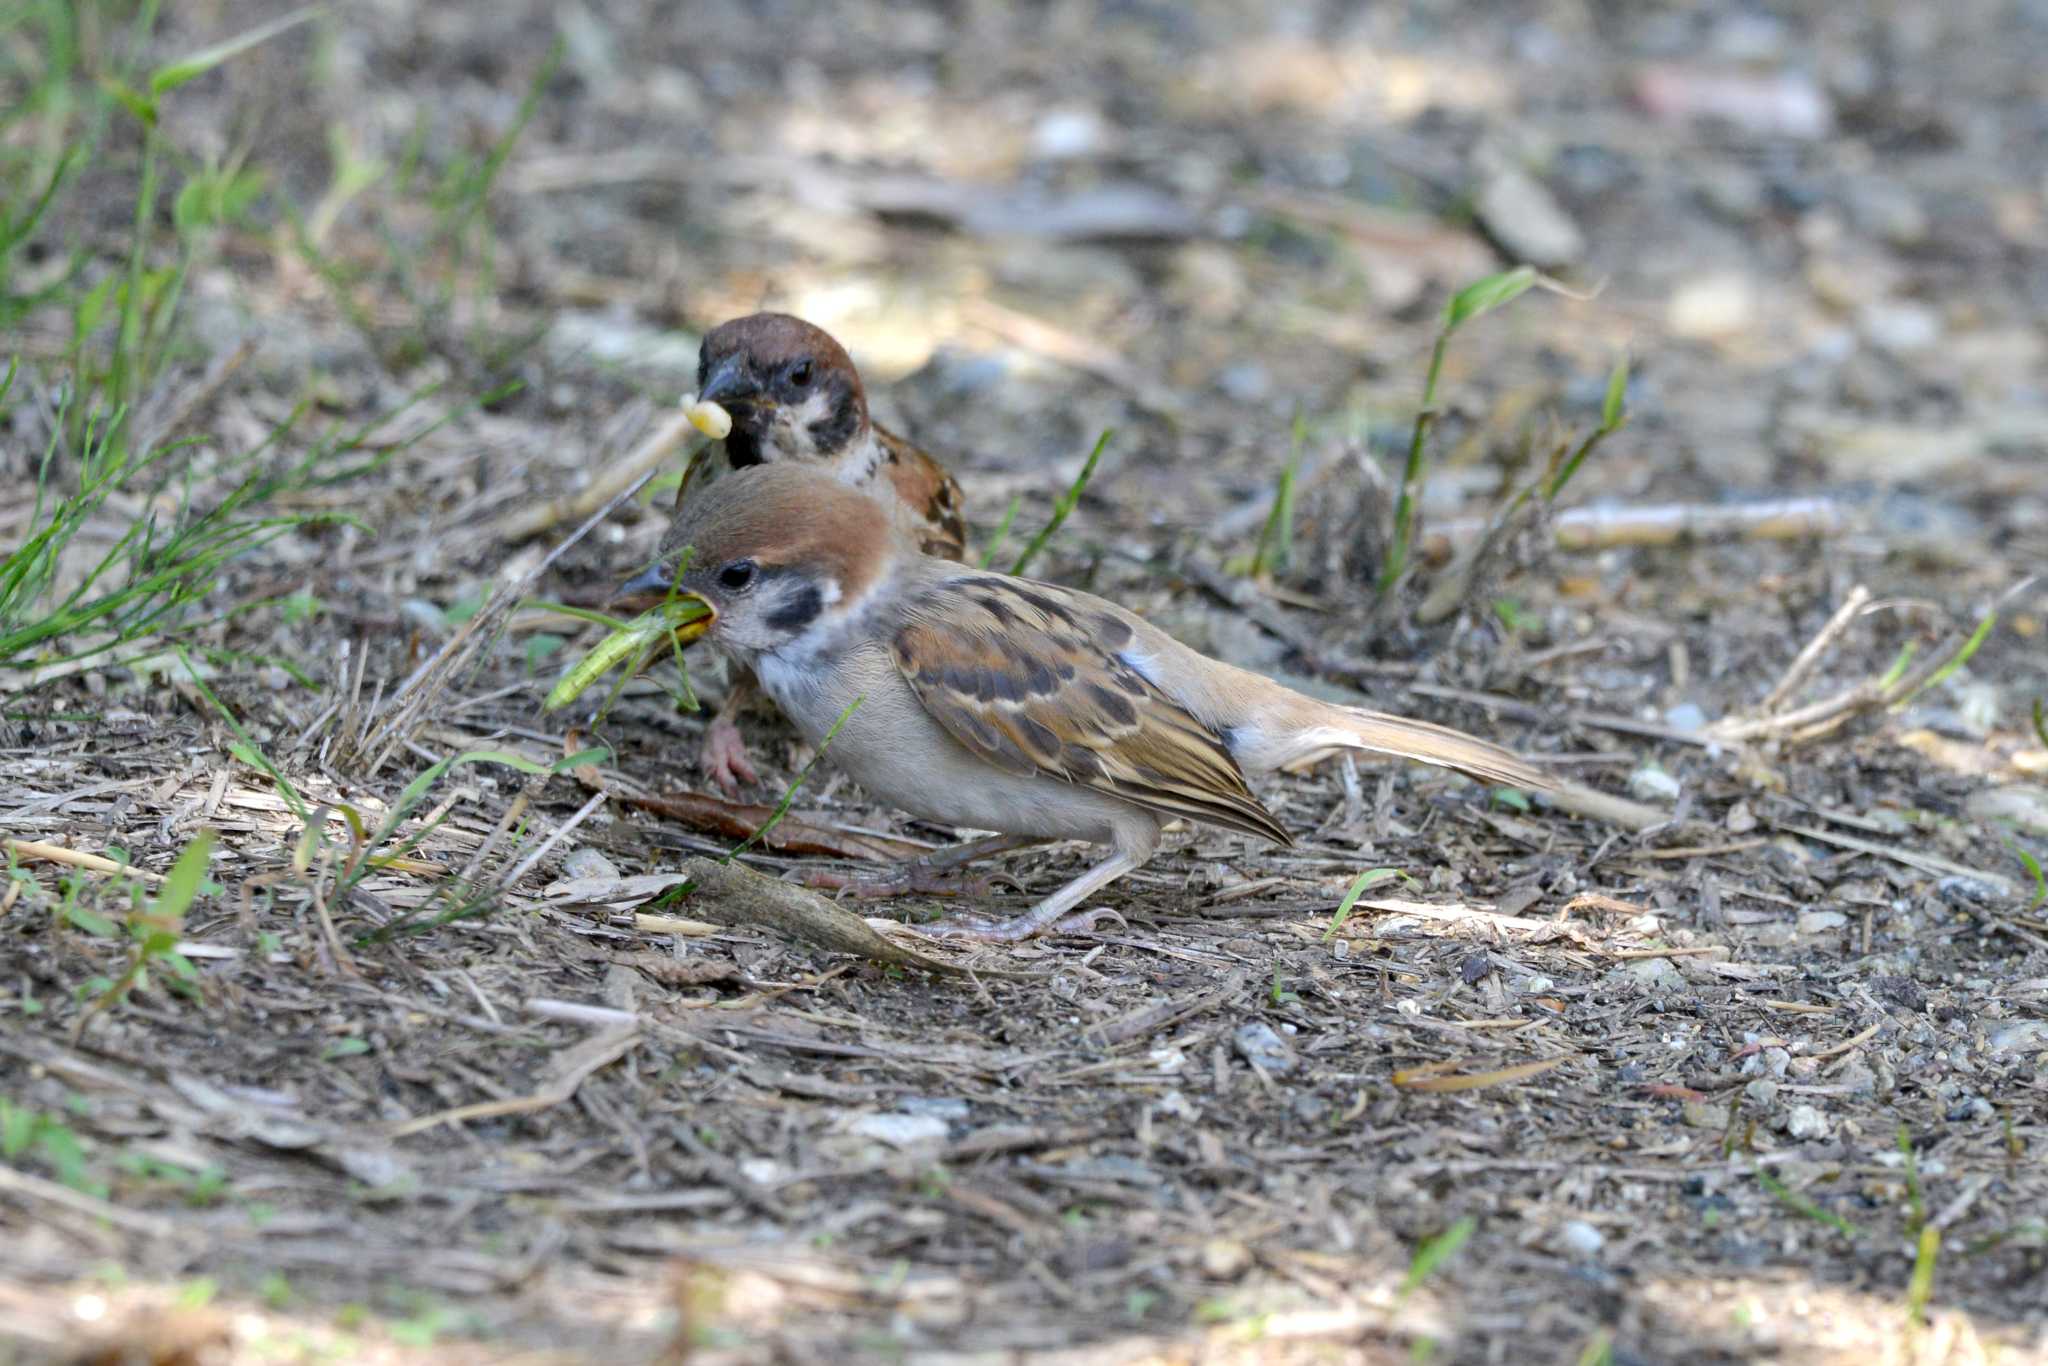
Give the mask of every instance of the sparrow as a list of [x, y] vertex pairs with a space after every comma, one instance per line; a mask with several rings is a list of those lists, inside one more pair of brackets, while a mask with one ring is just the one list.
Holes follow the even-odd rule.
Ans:
[[705, 602], [711, 614], [691, 627], [747, 667], [803, 735], [873, 796], [926, 819], [1032, 841], [1070, 838], [1108, 847], [1109, 855], [1015, 918], [990, 925], [956, 923], [941, 932], [1007, 942], [1049, 929], [1101, 888], [1149, 861], [1168, 822], [1181, 816], [1290, 845], [1290, 835], [1251, 791], [1247, 779], [1311, 757], [1351, 749], [1443, 766], [1494, 784], [1546, 788], [1544, 776], [1510, 750], [1443, 726], [1312, 699], [1260, 675], [1208, 658], [1118, 605], [1086, 593], [960, 564], [925, 552], [916, 532], [867, 489], [836, 482], [793, 462], [741, 469], [689, 500], [663, 538], [656, 563], [622, 592], [666, 592], [670, 585]]
[[[824, 330], [788, 314], [762, 312], [730, 320], [709, 331], [700, 345], [697, 400], [718, 403], [729, 412], [733, 426], [722, 442], [726, 463], [734, 470], [783, 461], [810, 465], [848, 486], [878, 490], [894, 502], [924, 553], [957, 561], [966, 554], [960, 487], [944, 467], [924, 450], [872, 421], [861, 379], [846, 350]], [[741, 783], [758, 781], [736, 718], [755, 690], [752, 679], [738, 675], [707, 730], [700, 754], [699, 765], [730, 797]], [[691, 485], [687, 478], [678, 492], [678, 511]]]

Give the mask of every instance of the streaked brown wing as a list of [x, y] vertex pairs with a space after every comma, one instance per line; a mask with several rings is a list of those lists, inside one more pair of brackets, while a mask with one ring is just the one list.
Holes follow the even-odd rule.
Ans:
[[885, 453], [885, 474], [900, 500], [917, 516], [923, 526], [920, 547], [926, 554], [953, 560], [964, 560], [966, 532], [962, 514], [963, 499], [958, 484], [934, 458], [912, 443], [877, 425], [874, 432]]
[[971, 575], [944, 582], [912, 604], [891, 645], [895, 662], [925, 708], [949, 734], [981, 758], [1010, 772], [1042, 774], [1118, 796], [1163, 813], [1182, 815], [1290, 844], [1291, 838], [1251, 792], [1221, 736], [1160, 691], [1119, 656], [1135, 640], [1130, 624], [1118, 616], [1048, 585], [990, 575]]

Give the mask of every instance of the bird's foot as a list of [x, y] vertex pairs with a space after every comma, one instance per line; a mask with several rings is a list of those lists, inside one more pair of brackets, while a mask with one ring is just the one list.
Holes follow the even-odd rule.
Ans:
[[714, 717], [706, 731], [699, 754], [699, 767], [729, 798], [737, 795], [741, 783], [754, 784], [759, 782], [759, 776], [751, 762], [745, 742], [736, 723], [727, 715], [721, 714]]

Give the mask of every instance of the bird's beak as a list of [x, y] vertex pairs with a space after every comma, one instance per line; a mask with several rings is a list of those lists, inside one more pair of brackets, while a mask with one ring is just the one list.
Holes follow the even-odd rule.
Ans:
[[749, 376], [743, 355], [736, 354], [726, 358], [708, 376], [698, 395], [699, 402], [716, 402], [729, 407], [764, 407], [773, 406], [756, 382]]
[[672, 583], [669, 571], [659, 562], [620, 585], [607, 604], [610, 610], [638, 613], [651, 610], [667, 600]]
[[707, 601], [694, 593], [672, 592], [673, 580], [669, 571], [658, 563], [620, 586], [607, 605], [610, 610], [640, 614], [652, 611], [674, 601], [679, 604], [690, 603], [701, 605], [704, 613], [695, 619], [673, 625], [672, 632], [680, 642], [686, 644], [705, 634], [715, 622], [716, 612]]

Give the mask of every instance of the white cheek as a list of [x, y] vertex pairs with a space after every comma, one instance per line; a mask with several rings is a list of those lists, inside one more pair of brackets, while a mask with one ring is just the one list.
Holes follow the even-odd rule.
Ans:
[[780, 443], [789, 455], [800, 458], [815, 456], [818, 452], [811, 428], [831, 415], [831, 400], [821, 389], [809, 394], [800, 406], [780, 408], [778, 416], [782, 429]]

